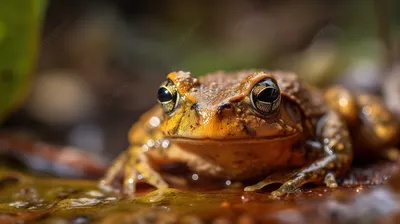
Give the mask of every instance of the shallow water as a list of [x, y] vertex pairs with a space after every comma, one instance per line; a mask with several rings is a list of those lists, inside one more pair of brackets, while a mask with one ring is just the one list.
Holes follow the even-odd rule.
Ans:
[[118, 194], [100, 192], [95, 181], [32, 176], [9, 170], [4, 169], [0, 171], [0, 223], [11, 223], [17, 221], [34, 221], [44, 223], [87, 223], [91, 222], [108, 223], [247, 223], [263, 222], [284, 223], [327, 223], [331, 222], [342, 223], [350, 222], [355, 223], [369, 221], [387, 220], [394, 221], [396, 215], [400, 210], [400, 201], [397, 194], [393, 190], [398, 182], [395, 177], [392, 181], [392, 188], [384, 184], [389, 177], [399, 169], [397, 163], [386, 161], [364, 167], [354, 168], [342, 181], [341, 186], [337, 189], [331, 189], [315, 186], [309, 186], [290, 195], [276, 199], [270, 198], [270, 189], [260, 192], [243, 192], [243, 186], [233, 182], [230, 188], [213, 189], [207, 186], [187, 188], [179, 190], [169, 189], [165, 192], [159, 192], [148, 186], [139, 186], [139, 192], [135, 198], [120, 198]]

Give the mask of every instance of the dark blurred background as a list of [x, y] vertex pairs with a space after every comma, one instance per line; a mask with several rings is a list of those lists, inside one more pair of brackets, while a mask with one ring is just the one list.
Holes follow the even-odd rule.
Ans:
[[[49, 2], [45, 15], [40, 44], [40, 54], [32, 89], [23, 106], [6, 120], [3, 130], [32, 138], [63, 145], [72, 145], [109, 158], [113, 157], [127, 146], [127, 131], [140, 115], [156, 103], [157, 88], [168, 72], [175, 70], [187, 70], [198, 76], [218, 70], [232, 71], [241, 69], [258, 68], [289, 70], [297, 72], [307, 81], [322, 88], [333, 83], [342, 83], [348, 87], [385, 95], [381, 88], [385, 82], [394, 83], [400, 71], [397, 67], [400, 29], [400, 1], [380, 1], [364, 0], [346, 1], [290, 0], [183, 1], [173, 0], [166, 1], [92, 0], [54, 0]], [[397, 94], [390, 93], [385, 98], [394, 111], [399, 105]]]

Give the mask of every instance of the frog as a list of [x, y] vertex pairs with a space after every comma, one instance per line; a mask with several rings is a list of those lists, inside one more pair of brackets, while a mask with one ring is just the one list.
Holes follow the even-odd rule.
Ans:
[[160, 86], [157, 93], [158, 104], [142, 115], [129, 131], [128, 136], [130, 147], [117, 157], [99, 183], [100, 189], [111, 190], [116, 188], [113, 184], [119, 175], [123, 174], [122, 189], [123, 194], [129, 197], [135, 197], [136, 187], [139, 180], [151, 185], [161, 191], [169, 189], [169, 185], [161, 173], [161, 167], [166, 164], [183, 163], [194, 173], [208, 178], [244, 182], [248, 180], [256, 180], [250, 185], [243, 188], [245, 192], [258, 191], [269, 185], [281, 184], [279, 188], [271, 192], [272, 197], [280, 197], [297, 191], [306, 183], [324, 184], [329, 188], [338, 188], [337, 178], [342, 176], [350, 169], [354, 157], [369, 148], [371, 152], [380, 154], [395, 143], [399, 132], [397, 120], [378, 97], [368, 94], [354, 93], [340, 86], [335, 86], [323, 91], [305, 82], [294, 72], [253, 69], [229, 73], [220, 71], [197, 77], [188, 72], [182, 71], [171, 72]]

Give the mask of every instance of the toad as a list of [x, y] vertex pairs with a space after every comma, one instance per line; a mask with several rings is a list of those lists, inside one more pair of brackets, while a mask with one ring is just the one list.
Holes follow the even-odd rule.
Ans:
[[109, 189], [119, 174], [123, 172], [123, 191], [126, 195], [134, 196], [138, 178], [160, 190], [168, 189], [168, 184], [160, 174], [160, 165], [177, 162], [185, 163], [194, 173], [207, 177], [234, 181], [259, 180], [256, 184], [245, 187], [243, 191], [255, 191], [274, 183], [282, 184], [278, 189], [272, 192], [272, 196], [281, 196], [295, 191], [308, 182], [322, 183], [331, 188], [337, 187], [336, 178], [345, 173], [349, 169], [355, 155], [361, 155], [365, 152], [381, 153], [396, 142], [399, 130], [395, 118], [377, 97], [370, 95], [353, 93], [340, 87], [334, 87], [324, 91], [319, 90], [302, 82], [295, 73], [275, 71], [249, 70], [229, 74], [222, 71], [196, 78], [188, 72], [179, 71], [170, 73], [158, 89], [158, 104], [147, 112], [134, 124], [129, 133], [130, 147], [118, 157], [100, 182], [100, 188]]

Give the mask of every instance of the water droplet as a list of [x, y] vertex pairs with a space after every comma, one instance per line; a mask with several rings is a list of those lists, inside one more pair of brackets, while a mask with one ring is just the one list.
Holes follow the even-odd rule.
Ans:
[[147, 145], [143, 145], [142, 147], [142, 151], [145, 152], [147, 152], [149, 148]]
[[230, 186], [232, 184], [230, 180], [226, 180], [225, 184], [228, 186]]
[[192, 180], [196, 180], [195, 181], [199, 179], [199, 178], [198, 174], [193, 174], [192, 176]]
[[149, 124], [153, 127], [158, 127], [160, 124], [161, 120], [157, 117], [152, 117], [151, 119], [150, 117]]
[[252, 200], [253, 200], [255, 199], [251, 196], [247, 194], [245, 194], [241, 196], [241, 199], [243, 203], [246, 203]]
[[159, 148], [161, 143], [160, 144], [160, 140], [156, 140], [158, 141], [155, 141], [154, 147], [157, 148]]
[[161, 145], [162, 145], [163, 148], [168, 148], [170, 144], [170, 141], [168, 139], [164, 139], [166, 140], [163, 140]]
[[154, 140], [150, 139], [147, 141], [147, 146], [151, 148], [154, 147], [155, 143]]
[[139, 180], [143, 179], [143, 175], [142, 174], [138, 174], [137, 177], [138, 181]]

